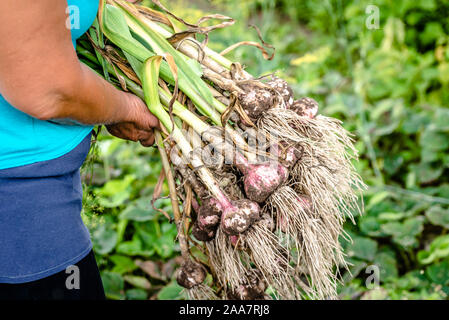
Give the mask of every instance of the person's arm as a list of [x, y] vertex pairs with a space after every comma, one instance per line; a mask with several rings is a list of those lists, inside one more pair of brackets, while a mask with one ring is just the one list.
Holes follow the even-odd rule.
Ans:
[[41, 0], [37, 1], [21, 0], [0, 0], [0, 92], [7, 101], [16, 108], [38, 119], [44, 120], [61, 119], [71, 119], [83, 124], [106, 124], [112, 134], [122, 138], [140, 142], [144, 145], [151, 145], [153, 141], [152, 128], [158, 126], [158, 121], [148, 110], [142, 100], [131, 94], [120, 91], [79, 62], [71, 41], [70, 30], [66, 28], [66, 1], [58, 0]]

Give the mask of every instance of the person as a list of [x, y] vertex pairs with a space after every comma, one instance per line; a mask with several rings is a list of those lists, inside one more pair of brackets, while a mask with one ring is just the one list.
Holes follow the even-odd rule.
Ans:
[[157, 119], [150, 113], [144, 102], [134, 95], [120, 91], [78, 61], [75, 48], [77, 40], [93, 23], [99, 8], [99, 0], [1, 0], [0, 6], [0, 125], [0, 299], [104, 299], [105, 297], [89, 234], [81, 219], [82, 191], [79, 170], [88, 153], [93, 125], [104, 124], [111, 135], [150, 146], [154, 143], [153, 128], [159, 126]]

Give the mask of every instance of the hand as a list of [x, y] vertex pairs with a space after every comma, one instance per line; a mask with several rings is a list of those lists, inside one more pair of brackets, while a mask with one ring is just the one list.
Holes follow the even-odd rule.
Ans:
[[119, 138], [136, 142], [139, 141], [142, 146], [148, 147], [154, 145], [154, 137], [153, 128], [159, 128], [159, 120], [152, 114], [150, 112], [145, 104], [138, 97], [129, 95], [131, 100], [129, 104], [130, 110], [129, 119], [126, 121], [109, 125], [105, 125], [109, 133]]

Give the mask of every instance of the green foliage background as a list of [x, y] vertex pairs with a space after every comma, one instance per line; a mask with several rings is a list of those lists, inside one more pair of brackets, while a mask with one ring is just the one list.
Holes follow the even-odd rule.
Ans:
[[[266, 41], [276, 46], [276, 57], [268, 62], [253, 48], [239, 48], [229, 56], [246, 65], [251, 74], [260, 75], [276, 72], [291, 83], [297, 97], [310, 96], [320, 102], [321, 113], [343, 120], [346, 128], [354, 133], [362, 159], [356, 166], [370, 188], [364, 194], [365, 214], [357, 219], [357, 225], [347, 223], [346, 230], [352, 237], [353, 243], [342, 241], [352, 266], [350, 272], [345, 272], [339, 291], [341, 299], [448, 299], [449, 289], [449, 151], [449, 2], [440, 0], [419, 1], [409, 0], [398, 1], [386, 0], [364, 1], [263, 0], [251, 1], [224, 0], [198, 1], [164, 1], [170, 8], [192, 22], [208, 13], [228, 14], [237, 20], [235, 26], [213, 32], [209, 46], [219, 51], [238, 41], [249, 40], [258, 41], [257, 34], [248, 24], [258, 25]], [[156, 151], [100, 134], [95, 149], [84, 169], [85, 193], [85, 207], [83, 217], [91, 232], [107, 295], [110, 299], [183, 299], [181, 289], [172, 278], [178, 261], [175, 226], [151, 206], [152, 193], [161, 168]], [[379, 29], [368, 29], [365, 23], [372, 13], [366, 10], [368, 5], [375, 5], [379, 10]], [[372, 289], [372, 274], [376, 270], [369, 266], [378, 266], [380, 273], [380, 285]], [[169, 200], [160, 198], [154, 206], [169, 212]]]

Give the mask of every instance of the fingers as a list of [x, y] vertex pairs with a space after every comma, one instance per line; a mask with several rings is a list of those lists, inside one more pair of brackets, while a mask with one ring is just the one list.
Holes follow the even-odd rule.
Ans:
[[135, 142], [139, 141], [139, 139], [141, 135], [137, 129], [135, 129], [133, 125], [129, 123], [120, 123], [122, 124], [107, 125], [106, 127], [109, 133], [112, 135], [121, 139], [127, 140]]
[[139, 140], [140, 144], [145, 147], [149, 147], [153, 146], [155, 141], [154, 136], [151, 136], [153, 137], [143, 140]]
[[154, 134], [152, 130], [151, 132], [145, 131], [140, 131], [139, 134], [139, 139], [138, 139], [142, 146], [147, 147], [153, 146], [155, 141]]
[[154, 136], [153, 129], [140, 129], [136, 127], [133, 123], [118, 123], [120, 124], [108, 125], [106, 126], [109, 133], [116, 137], [127, 140], [135, 142], [139, 141], [142, 146], [147, 147], [154, 145], [155, 140]]

